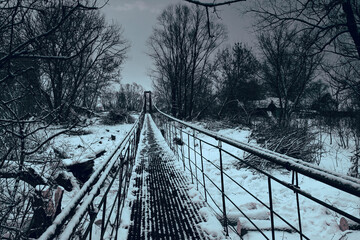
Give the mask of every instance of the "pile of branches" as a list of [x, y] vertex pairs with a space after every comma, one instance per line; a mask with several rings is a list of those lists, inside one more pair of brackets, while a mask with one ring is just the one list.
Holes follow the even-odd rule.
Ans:
[[[320, 142], [316, 140], [316, 133], [311, 132], [308, 128], [304, 127], [279, 127], [277, 124], [272, 126], [264, 127], [260, 127], [252, 133], [251, 137], [257, 141], [262, 147], [291, 157], [303, 160], [303, 161], [312, 163], [315, 162], [315, 157], [321, 150], [322, 146]], [[280, 167], [275, 164], [251, 154], [244, 159], [250, 163], [263, 169], [276, 168]]]

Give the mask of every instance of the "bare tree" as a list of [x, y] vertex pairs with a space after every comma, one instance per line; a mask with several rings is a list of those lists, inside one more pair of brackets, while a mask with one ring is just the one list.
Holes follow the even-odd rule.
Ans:
[[191, 118], [194, 113], [195, 106], [198, 106], [200, 102], [194, 102], [199, 99], [194, 97], [201, 93], [201, 90], [206, 89], [205, 84], [208, 83], [206, 75], [210, 61], [210, 56], [221, 42], [225, 39], [226, 35], [223, 26], [215, 22], [211, 22], [211, 26], [213, 37], [209, 38], [207, 33], [206, 16], [205, 11], [197, 7], [190, 7], [183, 5], [168, 6], [158, 18], [158, 23], [148, 41], [150, 51], [149, 55], [153, 58], [155, 64], [155, 68], [153, 72], [154, 83], [155, 89], [166, 97], [166, 101], [170, 106], [172, 114], [182, 118]]
[[259, 36], [259, 42], [264, 56], [263, 65], [263, 80], [268, 87], [272, 95], [278, 97], [281, 111], [278, 117], [280, 127], [290, 124], [290, 116], [302, 100], [305, 91], [311, 82], [316, 76], [316, 71], [321, 61], [322, 56], [312, 54], [314, 50], [309, 43], [311, 36], [306, 34], [298, 36], [296, 29], [289, 29], [285, 26], [276, 28], [271, 32], [264, 33]]
[[[294, 26], [298, 29], [298, 33], [305, 32], [312, 36], [312, 45], [318, 50], [313, 54], [320, 53], [326, 53], [327, 59], [331, 59], [325, 68], [330, 69], [331, 74], [329, 76], [332, 81], [337, 81], [343, 77], [338, 75], [338, 71], [344, 68], [352, 68], [352, 72], [359, 65], [360, 55], [360, 5], [359, 1], [349, 0], [339, 1], [335, 0], [317, 1], [300, 0], [290, 1], [279, 1], [271, 0], [269, 1], [258, 1], [258, 5], [251, 10], [259, 17], [260, 29], [264, 29], [271, 28], [285, 24]], [[355, 94], [359, 97], [357, 86], [360, 81], [360, 75], [356, 74], [351, 80], [341, 80], [344, 88], [350, 90], [350, 94]]]
[[[44, 61], [41, 68], [43, 81], [43, 92], [46, 97], [48, 106], [51, 111], [57, 110], [56, 112], [62, 120], [66, 120], [69, 115], [71, 107], [76, 104], [84, 106], [87, 104], [83, 101], [95, 101], [89, 97], [96, 98], [100, 88], [102, 85], [113, 78], [112, 73], [116, 71], [121, 65], [124, 59], [126, 50], [128, 45], [121, 35], [122, 31], [118, 26], [108, 26], [105, 21], [104, 17], [98, 11], [84, 12], [79, 11], [72, 15], [59, 29], [52, 37], [37, 42], [35, 48], [41, 48], [38, 46], [43, 46], [40, 51], [43, 55], [62, 56], [73, 56], [70, 60], [66, 61], [59, 59], [49, 59]], [[41, 31], [48, 28], [56, 18], [53, 17], [60, 15], [64, 10], [59, 6], [47, 11], [37, 15], [36, 22], [30, 24], [36, 29], [31, 32]]]
[[240, 43], [236, 43], [232, 48], [228, 47], [217, 53], [217, 59], [216, 57], [219, 66], [220, 78], [219, 84], [218, 97], [221, 102], [221, 107], [218, 113], [218, 117], [223, 113], [230, 113], [233, 115], [237, 115], [245, 110], [244, 107], [244, 103], [252, 100], [261, 99], [261, 93], [262, 95], [261, 87], [257, 80], [257, 76], [256, 76], [260, 69], [260, 65], [250, 49]]
[[143, 99], [144, 89], [141, 85], [134, 83], [130, 84], [124, 84], [122, 85], [120, 90], [117, 94], [117, 106], [128, 111], [141, 111], [141, 110], [143, 106]]
[[[58, 120], [58, 114], [59, 109], [67, 106], [78, 98], [78, 95], [60, 103], [57, 107], [51, 109], [48, 104], [49, 94], [43, 86], [51, 82], [44, 73], [45, 64], [52, 61], [57, 62], [58, 66], [66, 66], [70, 62], [75, 65], [72, 74], [66, 77], [73, 77], [77, 74], [78, 79], [85, 78], [84, 72], [89, 71], [92, 67], [93, 58], [99, 46], [103, 46], [104, 32], [97, 32], [100, 36], [91, 35], [90, 40], [83, 42], [75, 36], [68, 36], [72, 45], [67, 47], [75, 49], [74, 51], [55, 52], [65, 46], [59, 37], [64, 30], [64, 26], [70, 26], [74, 16], [85, 15], [91, 16], [93, 12], [97, 12], [99, 7], [96, 0], [92, 1], [86, 0], [72, 1], [62, 0], [58, 1], [22, 0], [6, 0], [0, 2], [0, 238], [17, 239], [37, 237], [54, 216], [47, 218], [34, 218], [46, 213], [41, 185], [57, 186], [56, 177], [59, 173], [57, 170], [60, 162], [53, 152], [48, 150], [47, 146], [56, 137], [72, 129], [77, 124], [76, 119], [72, 124], [66, 123], [61, 129], [54, 131], [48, 130], [51, 125]], [[44, 51], [52, 41], [58, 41], [54, 51]], [[41, 25], [38, 16], [46, 16], [47, 24]], [[76, 24], [86, 26], [85, 17]], [[81, 26], [77, 26], [80, 30], [72, 34], [80, 34]], [[70, 88], [66, 94], [72, 96]], [[50, 95], [52, 101], [56, 101], [54, 97]], [[83, 34], [93, 34], [85, 31]], [[90, 61], [84, 61], [87, 57]]]
[[335, 0], [317, 1], [300, 0], [290, 1], [279, 1], [272, 0], [268, 1], [259, 1], [256, 7], [251, 10], [257, 14], [263, 28], [279, 26], [283, 24], [295, 24], [299, 31], [305, 31], [313, 36], [313, 44], [318, 47], [318, 51], [327, 51], [352, 58], [359, 59], [360, 55], [360, 6], [358, 1], [350, 0], [339, 1]]
[[360, 70], [359, 72], [360, 61], [349, 61], [342, 57], [335, 59], [328, 63], [323, 65], [322, 70], [327, 74], [328, 78], [334, 92], [334, 96], [338, 99], [338, 102], [343, 101], [348, 101], [352, 102], [353, 106], [353, 110], [360, 108]]

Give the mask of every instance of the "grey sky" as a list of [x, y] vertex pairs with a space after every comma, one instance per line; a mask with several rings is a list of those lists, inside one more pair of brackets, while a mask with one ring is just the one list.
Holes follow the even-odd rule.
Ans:
[[[156, 25], [157, 16], [170, 4], [181, 2], [185, 3], [184, 1], [172, 0], [110, 0], [108, 4], [102, 10], [109, 21], [114, 21], [122, 25], [124, 32], [124, 36], [131, 42], [131, 47], [128, 53], [128, 58], [123, 67], [122, 76], [122, 83], [130, 83], [135, 82], [140, 84], [147, 90], [151, 90], [151, 80], [148, 75], [149, 71], [152, 66], [152, 60], [146, 55], [147, 49], [146, 42], [152, 32], [152, 28]], [[247, 3], [241, 2], [228, 6], [224, 6], [217, 9], [222, 22], [228, 28], [229, 38], [227, 44], [238, 42], [243, 42], [251, 46], [253, 45], [254, 34], [251, 33], [251, 24], [248, 16], [243, 16], [240, 9], [243, 9]]]

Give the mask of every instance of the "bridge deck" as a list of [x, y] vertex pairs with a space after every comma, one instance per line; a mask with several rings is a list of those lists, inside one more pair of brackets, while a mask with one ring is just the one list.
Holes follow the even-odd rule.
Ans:
[[225, 236], [215, 236], [209, 235], [200, 227], [206, 220], [200, 212], [205, 205], [204, 201], [192, 201], [188, 193], [190, 183], [188, 177], [186, 177], [174, 159], [169, 158], [169, 154], [165, 151], [161, 145], [164, 141], [158, 129], [148, 114], [145, 119], [143, 144], [140, 144], [140, 153], [138, 162], [135, 171], [136, 173], [133, 193], [135, 198], [131, 205], [131, 224], [129, 230], [128, 239], [223, 239]]

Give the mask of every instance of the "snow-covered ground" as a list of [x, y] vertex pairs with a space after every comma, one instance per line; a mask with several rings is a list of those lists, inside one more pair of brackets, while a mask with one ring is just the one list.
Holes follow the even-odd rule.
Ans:
[[[271, 240], [270, 211], [257, 200], [241, 188], [240, 185], [249, 191], [265, 204], [269, 206], [268, 177], [251, 169], [235, 167], [238, 160], [223, 152], [222, 154], [224, 173], [224, 185], [225, 193], [232, 203], [227, 198], [226, 203], [227, 216], [230, 220], [230, 224], [239, 229], [248, 231], [242, 238], [254, 240], [266, 238], [256, 231], [252, 224], [241, 214], [240, 209], [261, 229], [265, 229], [264, 234]], [[303, 233], [311, 239], [360, 239], [360, 231], [349, 230], [345, 231], [340, 230], [340, 220], [342, 216], [306, 198], [299, 195], [300, 213]], [[360, 218], [360, 198], [351, 195], [299, 174], [298, 179], [300, 189], [325, 202], [347, 212], [356, 217]], [[207, 195], [208, 202], [221, 218], [222, 203], [221, 184], [221, 177], [219, 169], [220, 163], [219, 150], [202, 142], [201, 146], [204, 159], [204, 172], [209, 179], [205, 177], [206, 187], [211, 196]], [[272, 198], [274, 210], [297, 229], [299, 225], [296, 198], [294, 192], [271, 180]], [[345, 151], [340, 155], [339, 148], [327, 143], [319, 166], [332, 171], [336, 170], [342, 174], [346, 174], [349, 166], [349, 159], [344, 158], [351, 155]], [[291, 231], [291, 228], [275, 216], [275, 228], [283, 231], [276, 231], [276, 239], [299, 239], [299, 235]], [[243, 142], [249, 142], [250, 130], [242, 129], [222, 129], [216, 133]], [[292, 183], [292, 174], [286, 170], [279, 170], [269, 169], [268, 172], [273, 176], [290, 184]], [[199, 184], [195, 183], [204, 197], [203, 183], [201, 170], [200, 155], [196, 153], [196, 160], [199, 168], [195, 174], [195, 165], [190, 166], [194, 174], [198, 176]], [[221, 148], [241, 158], [246, 154], [241, 150], [223, 143]], [[183, 134], [183, 139], [185, 143], [183, 147], [183, 153], [186, 158], [184, 163], [189, 167], [188, 160], [187, 135]], [[203, 134], [197, 134], [197, 137], [216, 146], [218, 145], [218, 141]], [[195, 143], [195, 149], [199, 152], [200, 144], [198, 139]], [[191, 149], [190, 158], [195, 162], [195, 155]], [[233, 233], [229, 235], [234, 239], [240, 239], [237, 235]], [[190, 146], [194, 147], [194, 142], [190, 136]], [[340, 162], [342, 166], [337, 168], [335, 164]], [[184, 129], [191, 134], [191, 129]], [[180, 146], [178, 154], [182, 155]], [[350, 225], [355, 224], [347, 220]], [[323, 137], [323, 141], [327, 139]]]
[[[340, 137], [334, 132], [331, 137], [329, 133], [323, 132], [322, 131], [321, 136], [318, 133], [318, 140], [323, 146], [322, 154], [317, 157], [319, 162], [320, 167], [328, 170], [337, 172], [343, 174], [348, 174], [349, 169], [351, 166], [350, 158], [354, 155], [355, 147], [354, 141], [349, 141], [349, 145], [346, 149], [339, 143], [341, 142]], [[351, 136], [347, 136], [350, 138], [351, 140]]]
[[[89, 133], [85, 135], [60, 135], [52, 145], [52, 146], [59, 149], [66, 154], [66, 158], [61, 161], [65, 166], [77, 162], [83, 162], [94, 158], [94, 170], [96, 170], [101, 163], [116, 149], [133, 125], [131, 124], [103, 125], [98, 121], [93, 124], [86, 127], [81, 128], [81, 130]], [[67, 204], [80, 188], [75, 182], [76, 187], [70, 192], [65, 192], [61, 207], [65, 208]], [[103, 151], [107, 151], [101, 156], [96, 159], [96, 155]]]
[[[260, 229], [264, 229], [264, 235], [271, 240], [270, 221], [270, 211], [257, 200], [242, 189], [239, 185], [243, 186], [265, 204], [269, 206], [268, 179], [265, 175], [250, 169], [236, 167], [238, 160], [223, 152], [222, 156], [225, 173], [224, 180], [225, 195], [232, 201], [226, 200], [226, 213], [231, 225], [238, 229], [247, 230], [242, 239], [267, 239], [256, 231], [254, 227], [237, 208], [242, 210]], [[58, 137], [52, 146], [67, 154], [62, 164], [67, 165], [74, 161], [82, 162], [94, 158], [99, 152], [106, 150], [105, 154], [95, 160], [95, 169], [117, 147], [133, 124], [106, 126], [98, 123], [82, 129], [90, 134], [77, 136], [73, 135], [65, 135]], [[304, 197], [299, 196], [300, 211], [303, 233], [311, 239], [341, 239], [356, 240], [360, 239], [360, 232], [352, 230], [343, 231], [339, 228], [341, 216]], [[218, 141], [203, 134], [195, 135], [204, 141], [201, 144], [203, 156], [204, 172], [209, 179], [205, 178], [208, 205], [215, 211], [220, 220], [222, 216], [222, 208], [221, 177], [218, 167], [220, 165], [219, 150], [205, 143], [206, 142], [218, 146]], [[299, 188], [305, 191], [327, 203], [343, 210], [356, 217], [360, 218], [360, 199], [299, 174]], [[271, 180], [274, 211], [284, 218], [291, 224], [297, 228], [299, 223], [298, 218], [296, 196], [294, 192]], [[351, 148], [343, 150], [336, 143], [336, 137], [331, 145], [328, 136], [322, 135], [322, 140], [325, 146], [319, 166], [325, 169], [346, 174], [350, 165]], [[194, 202], [204, 200], [204, 193], [200, 159], [200, 155], [196, 153], [196, 161], [199, 168], [194, 173], [195, 166], [191, 166], [194, 175], [198, 175], [199, 183], [195, 179], [193, 184], [189, 185], [189, 194]], [[236, 128], [217, 130], [218, 134], [244, 142], [249, 142], [251, 130]], [[292, 229], [282, 221], [275, 217], [276, 239], [299, 239], [298, 235], [290, 230]], [[220, 232], [219, 223], [209, 209], [203, 209], [202, 213], [207, 220], [201, 226], [204, 230], [215, 235]], [[133, 199], [132, 193], [133, 189], [129, 189], [127, 202], [121, 216], [122, 224], [119, 236], [126, 236], [130, 221], [130, 212], [129, 204]], [[287, 183], [292, 183], [292, 174], [285, 170], [269, 170], [271, 175]], [[241, 158], [247, 153], [223, 143], [221, 148]], [[70, 192], [66, 192], [63, 201], [63, 209], [79, 189], [78, 185]], [[200, 142], [190, 139], [190, 146], [200, 152]], [[161, 143], [169, 154], [173, 154], [167, 145], [163, 142]], [[186, 158], [189, 154], [186, 145], [184, 145], [183, 153]], [[238, 235], [230, 231], [230, 238], [239, 239]], [[177, 168], [183, 169], [183, 163], [180, 158]], [[195, 154], [190, 150], [190, 158], [195, 161]], [[183, 138], [187, 145], [187, 137], [184, 133]], [[185, 166], [189, 167], [187, 158]], [[158, 129], [156, 134], [162, 135]], [[182, 155], [179, 147], [178, 155]], [[184, 130], [193, 133], [188, 128]], [[140, 140], [140, 149], [143, 140]], [[132, 179], [130, 185], [134, 185]], [[354, 225], [349, 219], [350, 225]], [[141, 137], [146, 133], [142, 132]]]

